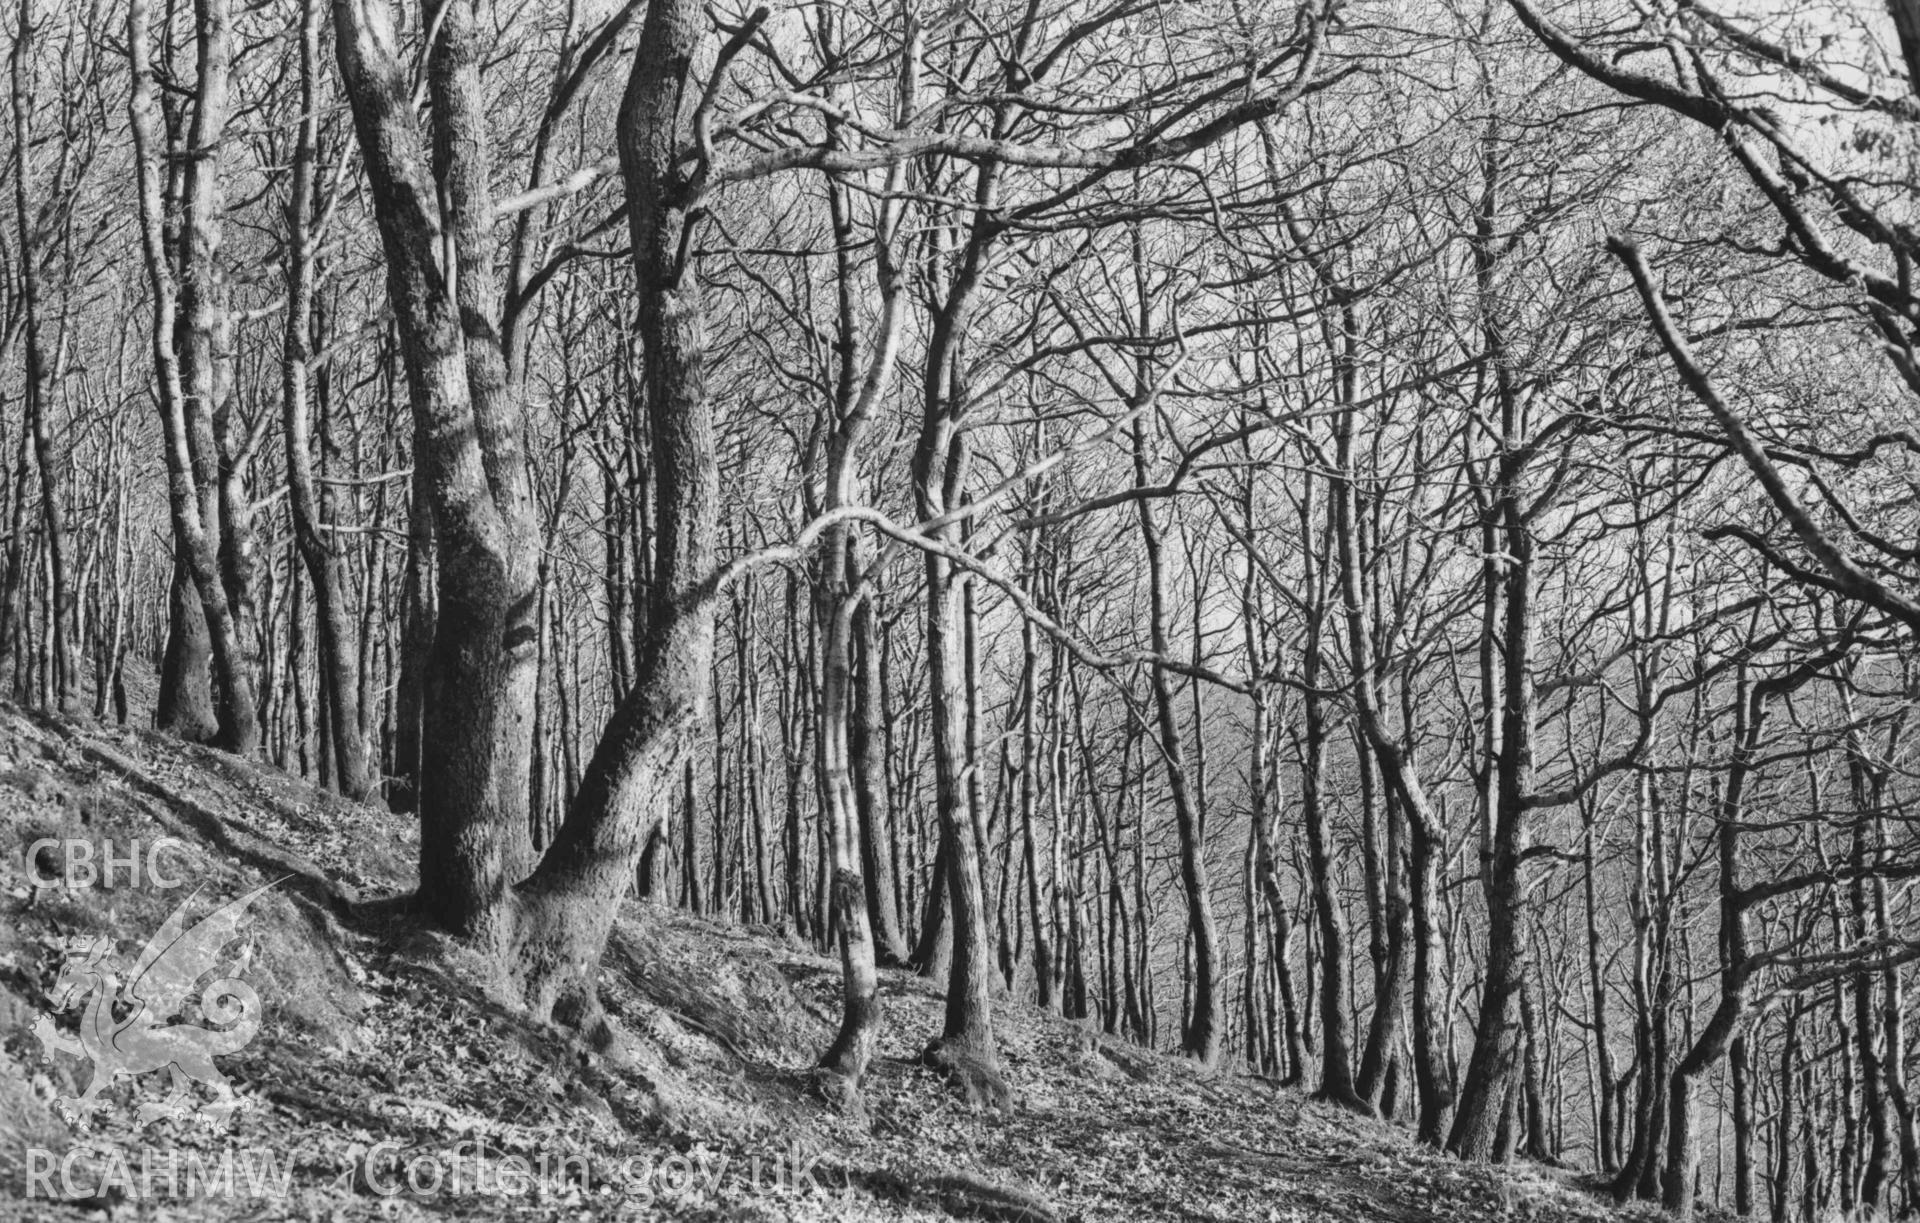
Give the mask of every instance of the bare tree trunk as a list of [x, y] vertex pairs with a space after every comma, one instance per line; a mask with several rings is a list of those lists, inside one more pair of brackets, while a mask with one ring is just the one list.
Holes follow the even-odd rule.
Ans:
[[[859, 827], [862, 867], [867, 893], [867, 904], [878, 961], [892, 968], [908, 964], [908, 952], [895, 899], [896, 886], [889, 846], [895, 815], [889, 808], [885, 775], [883, 701], [880, 649], [871, 597], [861, 602], [855, 614], [852, 627], [857, 679], [849, 743], [859, 808]], [[862, 573], [873, 561], [856, 557], [855, 561]]]
[[1729, 1056], [1732, 1134], [1734, 1147], [1734, 1213], [1741, 1217], [1750, 1216], [1753, 1210], [1754, 1184], [1754, 1145], [1752, 1095], [1752, 1056], [1747, 1036], [1741, 1035], [1733, 1040]]
[[[25, 571], [26, 512], [31, 440], [31, 430], [22, 422], [12, 474], [4, 567], [0, 569], [0, 670], [9, 680], [9, 690], [17, 694], [23, 677], [15, 662], [23, 639], [26, 610], [22, 602]], [[205, 679], [205, 651], [201, 655], [201, 694], [205, 712], [193, 727], [204, 731], [197, 736], [183, 734], [182, 738], [210, 738], [215, 729]], [[159, 711], [164, 718], [170, 708], [168, 679], [178, 673], [171, 667], [163, 667]], [[170, 631], [166, 648], [166, 661], [171, 663], [174, 655], [174, 636]], [[176, 576], [175, 591], [184, 580]], [[204, 623], [200, 639], [204, 642]]]
[[[259, 735], [248, 657], [221, 564], [221, 501], [213, 420], [220, 388], [217, 375], [219, 315], [220, 146], [226, 123], [229, 25], [226, 0], [200, 0], [195, 11], [199, 70], [183, 187], [180, 271], [177, 278], [166, 249], [160, 142], [155, 124], [158, 105], [147, 0], [132, 0], [128, 12], [128, 43], [134, 81], [129, 101], [144, 256], [154, 299], [151, 345], [158, 381], [172, 520], [180, 559], [200, 599], [216, 688], [217, 743], [232, 752], [252, 752]], [[181, 645], [172, 696], [190, 703], [198, 699], [186, 689], [197, 680], [197, 635], [189, 623], [176, 636]], [[191, 713], [162, 709], [162, 723], [192, 727]]]
[[1442, 1051], [1450, 1045], [1446, 1006], [1441, 994], [1440, 976], [1444, 954], [1438, 911], [1441, 865], [1445, 854], [1444, 831], [1431, 813], [1410, 802], [1410, 907], [1412, 916], [1413, 960], [1412, 1004], [1414, 1072], [1419, 1101], [1417, 1133], [1420, 1140], [1436, 1147], [1444, 1143], [1446, 1114], [1454, 1099], [1453, 1081]]
[[942, 762], [936, 785], [946, 844], [946, 888], [954, 940], [942, 1035], [928, 1050], [928, 1059], [954, 1077], [971, 1102], [1004, 1108], [1009, 1099], [993, 1038], [991, 942], [976, 827], [967, 792], [964, 716], [955, 706], [965, 699], [964, 665], [957, 632], [958, 590], [945, 560], [929, 555], [929, 656], [938, 666], [933, 681], [936, 759]]
[[219, 733], [219, 722], [214, 710], [211, 683], [212, 647], [201, 602], [184, 551], [177, 546], [172, 578], [168, 585], [169, 610], [156, 713], [156, 727], [189, 742], [211, 742]]
[[[44, 248], [42, 236], [33, 234], [29, 217], [28, 186], [32, 140], [29, 117], [33, 104], [28, 77], [34, 52], [31, 0], [21, 0], [11, 66], [14, 144], [14, 185], [20, 302], [25, 350], [25, 382], [23, 396], [41, 488], [42, 521], [47, 542], [51, 597], [51, 642], [54, 707], [64, 713], [78, 713], [79, 665], [74, 637], [76, 615], [65, 517], [48, 416], [56, 371], [49, 369], [41, 329], [40, 265]], [[24, 498], [24, 486], [15, 495]]]
[[1018, 793], [1022, 865], [1026, 886], [1026, 916], [1032, 932], [1033, 967], [1039, 1008], [1044, 1011], [1056, 1010], [1053, 952], [1043, 911], [1034, 825], [1039, 801], [1036, 722], [1038, 653], [1034, 626], [1029, 620], [1022, 624], [1022, 677], [1020, 723], [1020, 767]]
[[[1213, 909], [1202, 818], [1191, 786], [1184, 743], [1167, 668], [1157, 660], [1148, 668], [1158, 731], [1180, 846], [1180, 868], [1193, 960], [1192, 1008], [1183, 1029], [1182, 1050], [1206, 1067], [1216, 1065], [1223, 1045], [1219, 943]], [[1135, 501], [1148, 581], [1150, 646], [1157, 659], [1170, 658], [1167, 599], [1161, 533], [1151, 499], [1143, 496]], [[1137, 334], [1148, 335], [1151, 327], [1141, 235], [1136, 226], [1133, 236], [1133, 262]], [[1136, 489], [1148, 485], [1145, 425], [1137, 416], [1132, 427], [1133, 475]], [[1146, 393], [1146, 370], [1137, 370], [1135, 394]]]
[[[940, 821], [947, 924], [952, 942], [943, 1031], [926, 1049], [924, 1059], [950, 1076], [972, 1103], [1005, 1108], [1011, 1095], [1001, 1072], [992, 1021], [992, 932], [982, 875], [983, 813], [977, 810], [977, 762], [969, 752], [970, 692], [962, 601], [966, 584], [946, 558], [931, 550], [924, 555], [926, 590], [926, 645], [937, 809]], [[923, 417], [912, 462], [916, 508], [923, 519], [932, 519], [960, 507], [966, 485], [967, 440], [957, 428], [962, 396], [959, 349], [969, 322], [974, 294], [993, 233], [987, 219], [999, 171], [990, 163], [979, 170], [975, 187], [976, 216], [946, 295], [934, 310], [922, 386]], [[948, 543], [955, 532], [947, 525], [931, 532], [936, 543]]]
[[[1336, 876], [1329, 836], [1330, 817], [1324, 795], [1326, 743], [1326, 715], [1320, 697], [1308, 695], [1302, 717], [1302, 817], [1308, 849], [1309, 867], [1314, 877], [1313, 903], [1320, 942], [1320, 970], [1318, 1005], [1321, 1032], [1319, 1097], [1368, 1116], [1374, 1109], [1359, 1097], [1353, 1083], [1349, 1006], [1348, 931], [1346, 917], [1335, 889]], [[1306, 680], [1309, 686], [1318, 682], [1311, 669]]]
[[1684, 1220], [1692, 1215], [1698, 1146], [1695, 1090], [1701, 1078], [1727, 1051], [1744, 1022], [1749, 1004], [1748, 987], [1765, 960], [1752, 954], [1749, 944], [1748, 912], [1755, 899], [1743, 886], [1743, 828], [1749, 789], [1753, 785], [1769, 703], [1775, 696], [1792, 691], [1844, 654], [1851, 643], [1844, 638], [1828, 655], [1801, 663], [1788, 672], [1747, 686], [1743, 673], [1735, 706], [1733, 753], [1715, 815], [1715, 844], [1719, 874], [1718, 889], [1720, 996], [1715, 1009], [1671, 1075], [1668, 1091], [1667, 1149], [1662, 1182], [1662, 1204]]
[[[822, 746], [829, 782], [829, 840], [832, 857], [834, 922], [839, 933], [843, 965], [843, 1004], [841, 1025], [835, 1039], [820, 1064], [858, 1086], [877, 1042], [880, 1011], [872, 930], [869, 921], [867, 885], [862, 875], [860, 820], [848, 739], [851, 719], [853, 602], [844, 598], [836, 603], [828, 632], [822, 701]], [[842, 558], [830, 554], [830, 564]]]
[[[1325, 795], [1328, 714], [1324, 697], [1319, 694], [1329, 631], [1325, 623], [1329, 601], [1326, 578], [1309, 551], [1304, 575], [1305, 638], [1301, 648], [1303, 695], [1300, 722], [1300, 801], [1319, 953], [1318, 1012], [1320, 1023], [1320, 1085], [1316, 1095], [1357, 1113], [1370, 1116], [1374, 1109], [1359, 1097], [1353, 1082], [1349, 1003], [1348, 924], [1337, 890], [1338, 878], [1331, 847], [1331, 817]], [[1311, 537], [1315, 530], [1310, 486], [1299, 507], [1303, 534]]]
[[[433, 128], [430, 145], [418, 128], [410, 73], [397, 57], [392, 13], [384, 0], [333, 0], [338, 58], [372, 189], [414, 417], [416, 468], [429, 495], [435, 534], [437, 607], [431, 650], [424, 667], [420, 773], [416, 797], [422, 822], [419, 905], [432, 921], [453, 930], [483, 935], [492, 927], [508, 885], [525, 876], [531, 861], [527, 808], [536, 605], [532, 501], [522, 444], [520, 406], [507, 381], [496, 325], [499, 292], [491, 246], [490, 147], [479, 78], [485, 35], [466, 4], [437, 8], [427, 72]], [[440, 256], [450, 246], [452, 266], [442, 267]]]
[[1255, 852], [1255, 872], [1273, 932], [1271, 954], [1275, 971], [1285, 1056], [1285, 1082], [1297, 1082], [1304, 1072], [1305, 1055], [1301, 1039], [1300, 1019], [1291, 963], [1291, 918], [1280, 882], [1274, 828], [1276, 817], [1272, 810], [1269, 751], [1268, 698], [1264, 690], [1254, 693], [1248, 779]]
[[398, 676], [395, 684], [392, 777], [387, 796], [390, 809], [399, 814], [419, 811], [426, 691], [427, 662], [432, 655], [435, 624], [435, 538], [431, 492], [427, 482], [427, 465], [417, 462], [411, 479], [407, 547], [401, 595]]
[[1527, 968], [1524, 921], [1526, 888], [1523, 872], [1531, 759], [1532, 680], [1530, 671], [1531, 589], [1528, 572], [1531, 550], [1528, 528], [1522, 523], [1506, 533], [1511, 561], [1505, 590], [1506, 620], [1500, 670], [1505, 679], [1500, 745], [1496, 762], [1495, 823], [1488, 887], [1488, 945], [1472, 1056], [1465, 1074], [1448, 1147], [1464, 1159], [1485, 1160], [1493, 1157], [1497, 1132], [1518, 1049], [1517, 1007]]
[[1790, 1202], [1795, 1130], [1797, 1121], [1796, 1062], [1799, 1051], [1799, 1009], [1789, 1008], [1780, 1050], [1779, 1075], [1780, 1102], [1776, 1115], [1774, 1147], [1774, 1165], [1771, 1176], [1770, 1214], [1775, 1223], [1785, 1223]]
[[311, 406], [307, 367], [313, 318], [315, 162], [319, 137], [317, 86], [321, 14], [318, 0], [302, 0], [300, 32], [300, 110], [287, 208], [288, 231], [285, 267], [287, 306], [283, 342], [282, 399], [289, 499], [298, 549], [313, 584], [320, 684], [331, 732], [329, 772], [337, 790], [348, 798], [362, 799], [371, 791], [373, 780], [359, 700], [358, 649], [343, 592], [343, 566], [336, 547], [325, 533], [311, 455]]
[[[1518, 1053], [1517, 1006], [1528, 969], [1525, 856], [1532, 805], [1535, 700], [1533, 672], [1533, 530], [1521, 487], [1526, 462], [1502, 453], [1484, 516], [1484, 530], [1494, 531], [1502, 547], [1501, 560], [1484, 565], [1486, 624], [1491, 629], [1498, 611], [1498, 648], [1489, 652], [1495, 666], [1482, 669], [1490, 700], [1498, 676], [1498, 736], [1490, 765], [1493, 775], [1490, 843], [1483, 849], [1489, 925], [1472, 1054], [1463, 1079], [1448, 1148], [1465, 1159], [1486, 1160], [1493, 1156], [1502, 1107]], [[1512, 447], [1523, 434], [1519, 398], [1503, 360], [1505, 341], [1493, 321], [1482, 320], [1489, 353], [1495, 365], [1503, 447]], [[1484, 297], [1490, 297], [1491, 255], [1477, 255]], [[1489, 185], [1485, 213], [1477, 219], [1484, 230], [1491, 225], [1492, 189]]]
[[[597, 1029], [597, 967], [617, 908], [632, 880], [648, 832], [661, 813], [704, 714], [711, 689], [716, 601], [707, 586], [715, 565], [718, 488], [712, 408], [705, 385], [706, 320], [698, 281], [684, 260], [688, 178], [677, 160], [696, 90], [688, 90], [702, 10], [690, 0], [664, 0], [649, 7], [618, 119], [618, 144], [639, 300], [639, 328], [645, 359], [644, 381], [657, 522], [654, 576], [634, 689], [622, 701], [600, 740], [555, 842], [521, 891], [508, 965], [532, 1011]], [[843, 863], [857, 874], [857, 850], [845, 841]], [[857, 885], [848, 900], [864, 915], [863, 895]]]
[[1398, 1042], [1407, 965], [1408, 894], [1400, 861], [1407, 806], [1426, 803], [1400, 745], [1388, 739], [1381, 716], [1378, 678], [1373, 672], [1367, 589], [1355, 437], [1360, 311], [1344, 290], [1337, 290], [1339, 329], [1325, 325], [1326, 339], [1334, 355], [1335, 396], [1345, 407], [1335, 421], [1335, 456], [1339, 474], [1330, 495], [1339, 570], [1339, 582], [1362, 739], [1357, 745], [1364, 783], [1372, 773], [1370, 755], [1398, 793], [1388, 799], [1385, 861], [1374, 866], [1373, 833], [1366, 834], [1369, 870], [1380, 878], [1368, 881], [1369, 909], [1373, 916], [1372, 957], [1377, 967], [1374, 1006], [1354, 1094], [1370, 1111], [1380, 1097], [1388, 1059]]

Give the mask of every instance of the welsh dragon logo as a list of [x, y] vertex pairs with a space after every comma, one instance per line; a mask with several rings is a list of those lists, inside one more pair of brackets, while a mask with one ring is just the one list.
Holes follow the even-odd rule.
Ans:
[[[139, 1125], [191, 1113], [211, 1124], [223, 1124], [239, 1104], [231, 1084], [213, 1060], [244, 1048], [258, 1032], [262, 1005], [256, 992], [240, 975], [248, 967], [246, 952], [232, 965], [223, 965], [225, 948], [238, 937], [253, 901], [280, 881], [273, 881], [236, 899], [189, 926], [188, 914], [198, 890], [181, 903], [147, 942], [130, 968], [113, 956], [114, 940], [102, 937], [68, 939], [65, 960], [48, 996], [55, 1013], [82, 1006], [77, 1039], [58, 1030], [50, 1014], [43, 1014], [33, 1029], [49, 1058], [57, 1052], [90, 1060], [92, 1073], [82, 1094], [63, 1099], [55, 1106], [70, 1126], [84, 1129], [101, 1091], [119, 1079], [169, 1069], [172, 1091], [163, 1103], [142, 1103], [137, 1116]], [[214, 974], [197, 992], [201, 1023], [173, 1022], [194, 996], [196, 984]], [[210, 1086], [217, 1098], [193, 1110], [190, 1081]]]

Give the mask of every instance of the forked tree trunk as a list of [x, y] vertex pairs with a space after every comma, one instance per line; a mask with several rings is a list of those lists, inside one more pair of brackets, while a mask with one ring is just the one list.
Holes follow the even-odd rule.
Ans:
[[[1699, 1150], [1697, 1091], [1705, 1074], [1728, 1052], [1745, 1024], [1751, 1004], [1749, 990], [1766, 958], [1751, 951], [1748, 913], [1754, 901], [1744, 884], [1744, 837], [1750, 790], [1757, 784], [1756, 770], [1763, 767], [1762, 736], [1772, 699], [1794, 690], [1846, 654], [1851, 640], [1845, 639], [1825, 656], [1800, 663], [1790, 671], [1749, 685], [1744, 671], [1738, 677], [1731, 759], [1715, 814], [1715, 847], [1719, 874], [1717, 904], [1719, 923], [1719, 1001], [1687, 1052], [1671, 1072], [1667, 1104], [1666, 1151], [1661, 1180], [1661, 1203], [1682, 1220], [1692, 1217]], [[1835, 1007], [1844, 1013], [1844, 990], [1834, 991]]]
[[1355, 438], [1360, 309], [1344, 289], [1335, 288], [1334, 297], [1339, 307], [1339, 329], [1326, 325], [1326, 339], [1333, 356], [1335, 398], [1344, 407], [1335, 422], [1337, 476], [1330, 497], [1341, 597], [1362, 740], [1394, 793], [1388, 802], [1387, 861], [1375, 871], [1385, 876], [1375, 922], [1376, 997], [1353, 1101], [1371, 1112], [1383, 1086], [1386, 1060], [1397, 1043], [1406, 971], [1407, 896], [1398, 856], [1407, 807], [1425, 801], [1400, 745], [1389, 738], [1380, 714], [1381, 693], [1372, 660], [1373, 630], [1368, 613], [1370, 595], [1364, 558]]
[[[860, 813], [850, 749], [853, 597], [837, 599], [827, 628], [822, 697], [822, 749], [827, 777], [829, 805], [827, 813], [832, 874], [832, 922], [838, 933], [843, 963], [843, 1002], [841, 1026], [820, 1064], [858, 1086], [877, 1042], [880, 1011], [873, 937], [861, 864]], [[840, 564], [840, 554], [829, 553], [829, 564]]]
[[[878, 1041], [880, 1017], [875, 946], [896, 964], [906, 955], [893, 905], [890, 864], [883, 840], [887, 815], [882, 762], [876, 758], [882, 733], [878, 645], [871, 605], [876, 559], [848, 524], [828, 530], [820, 566], [823, 619], [820, 741], [832, 883], [830, 928], [837, 932], [844, 973], [841, 1027], [819, 1064], [856, 1090]], [[848, 241], [837, 243], [840, 358], [824, 484], [824, 509], [831, 514], [856, 504], [861, 451], [874, 411], [891, 383], [901, 338], [905, 299], [893, 244], [902, 214], [903, 165], [897, 163], [887, 172], [874, 245], [875, 273], [881, 309], [861, 368]], [[909, 15], [908, 46], [900, 78], [897, 117], [907, 123], [917, 90], [918, 32]], [[836, 180], [828, 186], [835, 234], [850, 233], [845, 186]], [[820, 13], [820, 37], [827, 46], [836, 42], [832, 9]], [[749, 33], [768, 15], [763, 7], [749, 19]], [[840, 128], [833, 124], [829, 139], [837, 141]]]
[[[429, 496], [436, 546], [436, 614], [432, 646], [423, 673], [421, 752], [417, 798], [421, 821], [419, 907], [429, 919], [451, 930], [480, 935], [493, 929], [509, 884], [526, 876], [531, 857], [527, 812], [535, 628], [533, 517], [518, 403], [510, 390], [494, 325], [499, 297], [492, 247], [489, 148], [479, 74], [485, 39], [468, 4], [440, 7], [427, 67], [434, 131], [430, 143], [421, 131], [387, 0], [333, 0], [338, 57], [372, 191], [414, 419], [416, 469]], [[440, 254], [451, 246], [453, 267], [441, 267]]]
[[[220, 148], [226, 125], [230, 28], [226, 0], [202, 0], [196, 7], [198, 70], [181, 201], [180, 269], [177, 276], [167, 249], [162, 181], [163, 148], [156, 122], [159, 108], [148, 0], [131, 0], [126, 20], [133, 79], [129, 102], [143, 254], [154, 301], [150, 341], [159, 390], [158, 397], [177, 557], [199, 597], [215, 689], [216, 741], [227, 750], [250, 753], [257, 744], [258, 725], [252, 678], [221, 562], [221, 501], [213, 417], [219, 392], [217, 339], [219, 331]], [[198, 639], [191, 621], [172, 630], [178, 653], [170, 646], [170, 695], [186, 709], [161, 708], [161, 723], [192, 728], [197, 722]]]
[[[1011, 1096], [1001, 1072], [992, 1021], [992, 933], [981, 864], [983, 815], [977, 808], [977, 759], [969, 749], [970, 695], [963, 607], [965, 585], [946, 558], [929, 550], [924, 557], [926, 580], [926, 646], [936, 795], [945, 896], [945, 933], [952, 938], [943, 1031], [925, 1052], [925, 1059], [949, 1075], [971, 1102], [1004, 1108]], [[933, 519], [959, 507], [966, 487], [967, 439], [957, 428], [963, 393], [957, 369], [981, 271], [995, 233], [984, 214], [992, 205], [999, 171], [991, 164], [979, 169], [974, 196], [979, 209], [945, 296], [934, 311], [923, 376], [923, 416], [912, 463], [916, 508], [924, 519]], [[937, 544], [949, 543], [955, 531], [949, 525], [929, 532]]]

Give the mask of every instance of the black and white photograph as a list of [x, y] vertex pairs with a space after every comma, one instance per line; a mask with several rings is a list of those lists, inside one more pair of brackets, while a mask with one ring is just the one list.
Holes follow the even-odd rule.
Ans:
[[989, 1220], [1004, 1223], [1883, 1223], [1920, 1218], [1920, 665], [1920, 0], [0, 0], [0, 1220], [34, 1223]]

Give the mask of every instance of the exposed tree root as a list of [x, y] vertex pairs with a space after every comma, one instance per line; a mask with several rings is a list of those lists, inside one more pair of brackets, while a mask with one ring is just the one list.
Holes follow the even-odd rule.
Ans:
[[970, 1108], [977, 1110], [989, 1109], [1010, 1114], [1012, 1110], [1012, 1093], [994, 1055], [983, 1052], [967, 1043], [941, 1037], [930, 1043], [922, 1055], [922, 1063], [944, 1074], [951, 1085], [958, 1089]]

